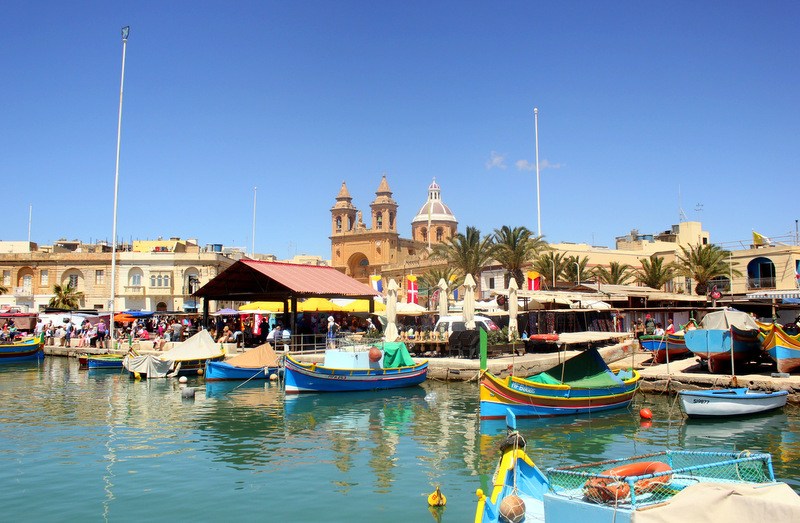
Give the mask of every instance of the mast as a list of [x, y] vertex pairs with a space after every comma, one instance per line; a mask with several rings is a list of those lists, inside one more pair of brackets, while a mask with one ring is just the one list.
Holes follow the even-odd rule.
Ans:
[[118, 201], [119, 172], [121, 133], [125, 66], [126, 48], [130, 27], [125, 25], [121, 31], [123, 47], [122, 54], [122, 63], [120, 89], [120, 96], [118, 118], [118, 125], [115, 172], [113, 211], [112, 240], [111, 277], [111, 290], [109, 328], [110, 343], [110, 347], [114, 349], [114, 340], [115, 326], [114, 321], [115, 307], [116, 265], [117, 209]]

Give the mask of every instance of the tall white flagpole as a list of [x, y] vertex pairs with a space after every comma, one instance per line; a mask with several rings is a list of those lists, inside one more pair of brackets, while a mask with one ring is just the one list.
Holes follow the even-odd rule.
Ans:
[[28, 242], [30, 245], [31, 237], [31, 233], [32, 213], [32, 204], [29, 204], [29, 211], [28, 232]]
[[536, 174], [537, 198], [537, 214], [538, 234], [541, 238], [542, 233], [540, 203], [540, 184], [539, 161], [538, 129], [538, 108], [534, 108], [535, 124], [535, 152]]
[[117, 212], [118, 198], [119, 171], [122, 115], [125, 67], [126, 48], [130, 27], [126, 26], [122, 28], [122, 43], [123, 43], [119, 106], [115, 172], [114, 193], [112, 239], [111, 280], [111, 291], [109, 329], [110, 343], [110, 347], [114, 349], [114, 342], [115, 324], [114, 320], [115, 310], [116, 263]]

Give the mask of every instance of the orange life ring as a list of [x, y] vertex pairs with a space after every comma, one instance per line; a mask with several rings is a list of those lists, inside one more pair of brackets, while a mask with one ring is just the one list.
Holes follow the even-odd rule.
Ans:
[[[610, 477], [597, 477], [587, 480], [584, 486], [584, 492], [587, 497], [595, 501], [608, 502], [622, 501], [630, 496], [630, 487], [625, 478], [631, 476], [639, 476], [666, 472], [671, 470], [670, 466], [665, 463], [657, 461], [651, 462], [639, 462], [614, 468], [601, 472], [600, 475]], [[671, 479], [671, 475], [663, 475], [639, 480], [634, 485], [635, 493], [638, 495], [655, 490], [658, 487], [667, 484]]]

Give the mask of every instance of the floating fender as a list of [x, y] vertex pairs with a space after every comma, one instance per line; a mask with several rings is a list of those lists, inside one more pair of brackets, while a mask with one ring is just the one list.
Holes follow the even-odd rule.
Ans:
[[195, 396], [196, 392], [196, 388], [192, 387], [186, 387], [181, 390], [181, 397], [185, 399], [193, 399]]

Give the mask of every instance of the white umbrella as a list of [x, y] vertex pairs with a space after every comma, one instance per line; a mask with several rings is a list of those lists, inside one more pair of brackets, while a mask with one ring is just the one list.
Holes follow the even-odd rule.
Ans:
[[447, 316], [449, 308], [448, 305], [448, 287], [446, 282], [443, 277], [438, 281], [439, 294], [438, 307], [439, 317], [441, 318]]
[[399, 287], [395, 280], [391, 279], [388, 286], [387, 293], [388, 298], [387, 299], [386, 310], [387, 324], [384, 333], [384, 338], [386, 342], [393, 342], [397, 340], [399, 334], [396, 324], [396, 316], [397, 294]]
[[518, 299], [517, 297], [518, 285], [515, 278], [511, 276], [508, 291], [508, 307], [509, 321], [508, 336], [510, 341], [518, 336], [518, 324], [517, 320], [518, 308]]
[[465, 292], [464, 297], [463, 315], [466, 328], [471, 330], [476, 328], [474, 319], [475, 315], [475, 298], [474, 294], [476, 286], [475, 280], [471, 274], [467, 274], [464, 283]]

